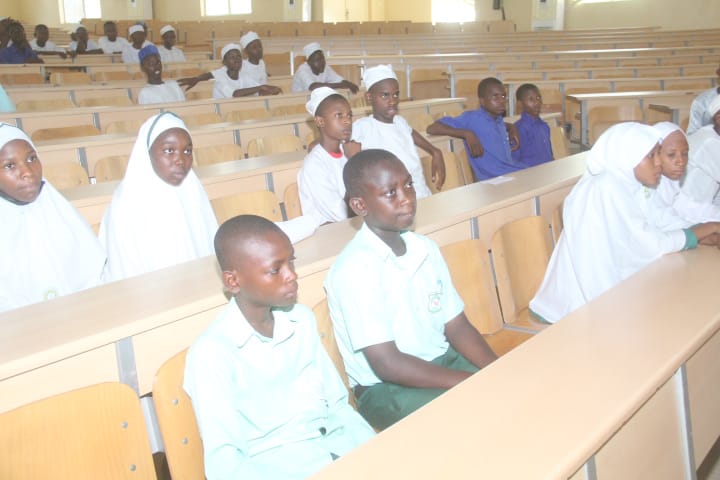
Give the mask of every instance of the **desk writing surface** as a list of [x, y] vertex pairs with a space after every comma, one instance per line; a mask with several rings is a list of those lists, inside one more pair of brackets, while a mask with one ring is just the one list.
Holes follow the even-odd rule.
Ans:
[[[317, 474], [316, 479], [362, 479], [381, 474], [383, 478], [411, 478], [415, 479], [460, 478], [525, 479], [568, 478], [616, 432], [703, 343], [720, 329], [720, 297], [716, 293], [720, 250], [701, 246], [698, 250], [666, 255], [617, 286], [505, 355], [501, 359]], [[442, 446], [448, 439], [453, 439], [452, 447]], [[693, 315], [686, 315], [689, 307], [694, 308]]]

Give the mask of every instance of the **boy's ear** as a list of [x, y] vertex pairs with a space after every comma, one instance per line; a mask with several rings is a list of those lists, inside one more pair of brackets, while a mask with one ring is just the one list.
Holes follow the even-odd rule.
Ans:
[[369, 105], [371, 105], [371, 95], [370, 91], [366, 91], [365, 94], [366, 103]]
[[362, 197], [352, 197], [348, 199], [348, 204], [355, 214], [361, 217], [367, 216], [367, 209], [365, 201]]
[[233, 294], [237, 294], [240, 290], [241, 286], [241, 280], [239, 275], [236, 270], [224, 270], [222, 273], [223, 284], [226, 289]]
[[314, 117], [316, 125], [320, 128], [323, 128], [325, 124], [325, 121], [323, 117], [319, 116], [316, 116]]

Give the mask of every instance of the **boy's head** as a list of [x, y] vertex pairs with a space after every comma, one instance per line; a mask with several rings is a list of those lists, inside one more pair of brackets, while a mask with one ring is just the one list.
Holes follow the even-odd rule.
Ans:
[[357, 215], [363, 217], [366, 224], [375, 232], [398, 233], [408, 229], [413, 223], [416, 211], [416, 195], [411, 176], [402, 162], [394, 155], [386, 150], [376, 149], [368, 149], [360, 152], [347, 161], [343, 171], [343, 178], [350, 207]]
[[8, 27], [8, 34], [11, 41], [16, 45], [21, 45], [25, 44], [26, 40], [25, 30], [21, 23], [16, 21], [12, 21]]
[[34, 36], [36, 39], [39, 46], [44, 46], [49, 38], [49, 31], [48, 27], [44, 24], [37, 24], [34, 31]]
[[0, 123], [0, 197], [16, 204], [25, 204], [32, 203], [39, 196], [42, 186], [42, 166], [30, 138], [21, 130], [11, 125]]
[[493, 117], [504, 116], [506, 109], [506, 101], [507, 97], [505, 89], [501, 81], [493, 77], [489, 77], [482, 80], [478, 85], [477, 93], [480, 105], [485, 110]]
[[158, 49], [153, 45], [147, 45], [138, 51], [138, 55], [141, 70], [145, 73], [150, 84], [162, 79], [162, 64]]
[[263, 48], [262, 43], [258, 34], [252, 31], [249, 31], [240, 38], [240, 42], [247, 55], [249, 61], [254, 64], [258, 64], [263, 56]]
[[269, 220], [255, 215], [241, 215], [229, 219], [220, 226], [215, 236], [214, 245], [225, 288], [235, 296], [239, 304], [262, 308], [290, 306], [296, 302], [298, 289], [297, 278], [294, 267], [294, 250], [288, 237], [279, 227]]
[[79, 24], [74, 27], [72, 31], [75, 35], [76, 36], [76, 40], [80, 42], [81, 41], [87, 43], [88, 39], [88, 33], [87, 29], [84, 25], [80, 24]]
[[175, 45], [176, 41], [176, 32], [174, 28], [170, 25], [166, 25], [161, 28], [160, 32], [163, 42], [164, 48], [171, 49]]
[[325, 137], [344, 142], [351, 139], [352, 131], [352, 111], [349, 103], [345, 97], [329, 87], [320, 87], [315, 89], [311, 92], [310, 99], [306, 105], [307, 112], [315, 117], [315, 122], [320, 131], [321, 137]]
[[104, 23], [103, 28], [105, 36], [107, 37], [109, 41], [114, 42], [117, 38], [118, 33], [117, 31], [117, 27], [115, 23], [116, 22], [108, 21]]
[[372, 107], [374, 118], [384, 123], [392, 123], [394, 118], [398, 111], [400, 92], [397, 77], [392, 69], [391, 65], [378, 65], [378, 66], [366, 69], [363, 74], [363, 82], [367, 90], [366, 95], [366, 99]]
[[221, 55], [223, 63], [227, 68], [231, 71], [239, 72], [242, 66], [242, 59], [241, 46], [237, 44], [231, 43], [224, 46], [221, 51]]
[[135, 48], [140, 48], [146, 39], [146, 34], [144, 29], [142, 25], [135, 24], [135, 25], [130, 26], [128, 30], [129, 36]]
[[320, 73], [324, 72], [326, 65], [324, 54], [319, 43], [313, 42], [303, 46], [303, 52], [306, 58], [306, 61], [315, 75], [319, 75]]
[[664, 176], [672, 180], [679, 180], [684, 176], [688, 161], [689, 147], [686, 135], [680, 127], [671, 122], [661, 122], [652, 126], [657, 130], [660, 135], [661, 140], [657, 152], [662, 164], [662, 172]]
[[542, 97], [538, 88], [538, 87], [532, 84], [523, 84], [516, 90], [516, 98], [523, 112], [534, 117], [539, 117], [542, 107]]

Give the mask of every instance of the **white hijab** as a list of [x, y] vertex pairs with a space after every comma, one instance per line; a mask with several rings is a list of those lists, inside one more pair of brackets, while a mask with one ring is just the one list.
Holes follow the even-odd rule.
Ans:
[[115, 191], [110, 205], [104, 216], [99, 233], [101, 243], [105, 246], [108, 256], [108, 262], [105, 274], [106, 280], [118, 280], [213, 254], [213, 238], [218, 227], [217, 221], [206, 193], [193, 169], [179, 186], [172, 186], [158, 177], [152, 167], [149, 150], [156, 138], [168, 129], [179, 128], [188, 131], [183, 121], [173, 113], [165, 112], [149, 118], [141, 127], [132, 151], [125, 176]]
[[633, 168], [656, 146], [660, 136], [652, 127], [630, 122], [616, 125], [607, 130], [597, 141], [588, 156], [587, 171], [565, 200], [563, 216], [564, 230], [550, 260], [542, 285], [530, 304], [531, 310], [552, 323], [596, 297], [665, 253], [681, 250], [685, 244], [685, 233], [681, 230], [663, 233], [650, 224], [646, 217], [645, 187], [635, 179]]
[[[85, 289], [100, 283], [106, 257], [97, 239], [85, 220], [77, 211], [46, 179], [39, 194], [34, 202], [22, 206], [0, 197], [0, 216], [2, 223], [0, 230], [0, 311], [4, 311]], [[0, 123], [0, 149], [13, 140], [23, 140], [36, 149], [29, 137], [15, 126]]]

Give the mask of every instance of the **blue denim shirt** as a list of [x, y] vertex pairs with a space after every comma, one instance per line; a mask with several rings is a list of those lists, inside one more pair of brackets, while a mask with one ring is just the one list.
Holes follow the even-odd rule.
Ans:
[[550, 132], [548, 124], [540, 118], [536, 118], [524, 112], [523, 112], [520, 119], [515, 123], [520, 141], [520, 146], [516, 151], [512, 152], [513, 159], [524, 167], [530, 167], [553, 160], [553, 155], [550, 138]]

